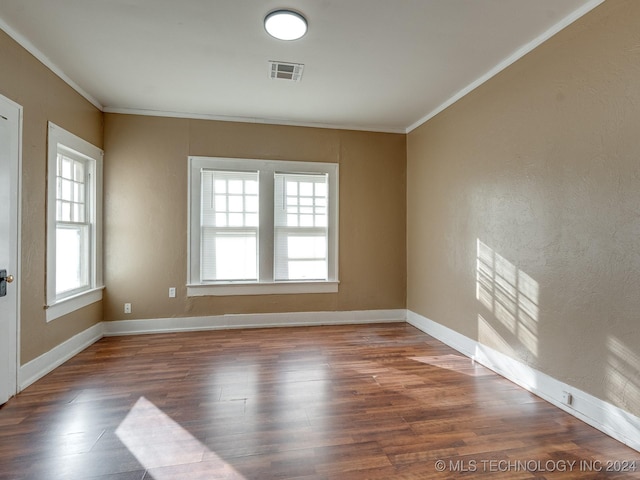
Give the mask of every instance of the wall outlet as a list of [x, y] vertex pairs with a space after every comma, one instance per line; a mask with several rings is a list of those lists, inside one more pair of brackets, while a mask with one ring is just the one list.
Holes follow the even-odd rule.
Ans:
[[174, 287], [170, 287], [169, 290], [169, 298], [175, 298], [176, 296], [176, 288]]
[[572, 403], [572, 396], [569, 392], [563, 391], [561, 400], [563, 404], [567, 405], [571, 405]]
[[125, 314], [129, 314], [132, 313], [132, 304], [130, 303], [125, 303], [124, 306], [124, 312]]

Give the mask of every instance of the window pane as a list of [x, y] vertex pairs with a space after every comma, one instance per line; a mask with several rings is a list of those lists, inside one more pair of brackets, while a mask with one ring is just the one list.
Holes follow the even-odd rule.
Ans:
[[327, 222], [327, 218], [329, 218], [325, 215], [316, 215], [315, 218], [315, 226], [318, 227], [326, 227], [328, 226]]
[[226, 193], [226, 186], [227, 182], [224, 180], [215, 180], [215, 185], [214, 187], [216, 192], [222, 194]]
[[70, 222], [71, 220], [71, 204], [67, 202], [61, 201], [58, 202], [59, 206], [59, 215], [57, 219], [59, 221], [66, 222]]
[[245, 209], [248, 212], [257, 212], [258, 210], [258, 197], [256, 196], [247, 196], [245, 202], [246, 202]]
[[70, 181], [66, 180], [62, 180], [61, 183], [61, 199], [63, 200], [70, 201], [73, 199], [72, 194], [72, 184]]
[[275, 218], [275, 250], [274, 263], [275, 279], [280, 281], [293, 280], [326, 280], [328, 276], [327, 247], [328, 243], [326, 186], [328, 179], [327, 174], [297, 174], [277, 173], [274, 180], [275, 196], [274, 214]]
[[313, 185], [315, 184], [308, 182], [300, 182], [299, 187], [300, 195], [303, 196], [313, 196]]
[[308, 237], [292, 236], [288, 238], [288, 257], [291, 259], [322, 259], [326, 258], [326, 238], [322, 236], [314, 236]]
[[255, 180], [246, 180], [245, 183], [245, 194], [249, 194], [256, 195], [258, 194], [258, 182]]
[[201, 226], [210, 225], [210, 218], [215, 217], [215, 226], [220, 227], [240, 227], [245, 226], [245, 218], [250, 218], [245, 213], [258, 213], [258, 197], [254, 194], [243, 193], [245, 187], [253, 191], [257, 191], [257, 172], [239, 172], [202, 170], [201, 211]]
[[220, 237], [216, 239], [216, 279], [241, 280], [245, 279], [250, 280], [257, 280], [257, 259], [256, 254], [257, 248], [255, 235], [252, 237]]
[[73, 204], [73, 221], [78, 222], [84, 222], [85, 220], [85, 214], [84, 205], [75, 203], [77, 204]]
[[227, 211], [227, 197], [224, 195], [215, 195], [215, 211], [219, 212], [223, 212]]
[[85, 201], [84, 194], [84, 184], [82, 183], [75, 183], [74, 186], [74, 197], [75, 201], [82, 203], [86, 202]]
[[233, 227], [240, 227], [244, 226], [244, 215], [241, 213], [232, 213], [228, 214], [228, 222], [229, 222], [228, 226]]
[[230, 196], [228, 200], [228, 208], [230, 212], [242, 212], [243, 210], [243, 197], [241, 196]]
[[327, 262], [323, 260], [321, 261], [288, 261], [289, 276], [288, 280], [325, 280], [327, 276]]
[[74, 161], [74, 175], [73, 179], [77, 182], [81, 182], [84, 183], [85, 176], [84, 169], [84, 164], [81, 162], [76, 161], [75, 163]]
[[235, 194], [242, 194], [243, 192], [243, 184], [242, 180], [229, 180], [228, 185], [228, 193]]
[[242, 280], [253, 281], [257, 280], [257, 233], [220, 233], [213, 230], [208, 230], [203, 233], [203, 240], [202, 251], [203, 255], [202, 272], [202, 280], [209, 281]]
[[64, 178], [68, 179], [72, 179], [73, 178], [72, 173], [72, 160], [69, 159], [63, 156], [64, 157], [61, 157], [62, 164], [61, 169], [61, 176]]
[[259, 223], [259, 218], [257, 214], [246, 214], [245, 221], [245, 226], [254, 227], [258, 227]]
[[220, 227], [224, 227], [228, 226], [227, 223], [227, 214], [225, 213], [216, 213], [215, 218], [216, 218], [215, 222], [215, 226]]
[[88, 287], [89, 285], [89, 260], [88, 235], [89, 227], [84, 225], [70, 227], [66, 226], [58, 226], [56, 230], [56, 294], [61, 294]]

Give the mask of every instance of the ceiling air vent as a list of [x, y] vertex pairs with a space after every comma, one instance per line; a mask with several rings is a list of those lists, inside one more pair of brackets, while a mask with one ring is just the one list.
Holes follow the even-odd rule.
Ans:
[[304, 67], [304, 64], [291, 63], [274, 61], [269, 61], [270, 74], [270, 78], [299, 82], [301, 79]]

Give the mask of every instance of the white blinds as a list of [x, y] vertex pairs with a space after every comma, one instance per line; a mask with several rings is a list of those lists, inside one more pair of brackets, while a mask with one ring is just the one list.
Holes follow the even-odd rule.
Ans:
[[276, 281], [297, 280], [327, 280], [328, 276], [328, 174], [308, 174], [276, 173], [274, 177], [274, 276]]
[[207, 170], [201, 170], [201, 281], [258, 281], [258, 214], [259, 207], [258, 172], [242, 172]]

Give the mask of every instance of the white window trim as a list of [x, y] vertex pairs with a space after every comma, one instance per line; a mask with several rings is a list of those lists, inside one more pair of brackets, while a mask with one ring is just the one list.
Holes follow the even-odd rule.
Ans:
[[[103, 283], [102, 248], [102, 205], [103, 151], [95, 146], [58, 126], [49, 121], [48, 128], [48, 166], [47, 189], [47, 246], [46, 263], [47, 267], [46, 280], [46, 321], [48, 322], [101, 300], [104, 287]], [[76, 154], [92, 162], [94, 178], [93, 182], [92, 203], [94, 207], [94, 233], [91, 246], [92, 256], [91, 261], [92, 269], [89, 289], [74, 295], [60, 299], [56, 298], [56, 176], [57, 157], [59, 145], [71, 150]]]
[[[338, 164], [332, 163], [248, 159], [190, 156], [188, 160], [189, 177], [188, 214], [189, 223], [188, 236], [187, 296], [267, 295], [274, 294], [326, 293], [334, 293], [338, 291], [338, 248], [339, 236], [338, 232], [339, 192]], [[199, 232], [201, 191], [200, 170], [214, 168], [234, 171], [259, 171], [260, 193], [260, 205], [259, 212], [262, 235], [259, 245], [259, 282], [222, 282], [200, 283], [200, 237]], [[329, 173], [329, 196], [328, 281], [273, 281], [273, 257], [274, 243], [273, 230], [265, 239], [264, 228], [272, 229], [274, 224], [273, 174], [281, 171], [296, 173]]]

